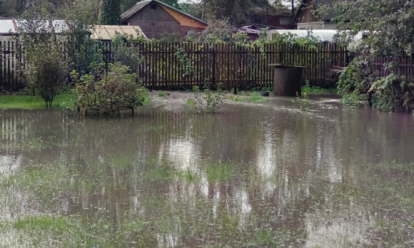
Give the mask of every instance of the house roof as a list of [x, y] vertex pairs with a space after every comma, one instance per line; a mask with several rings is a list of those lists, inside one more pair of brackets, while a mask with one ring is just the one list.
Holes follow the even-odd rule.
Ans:
[[[316, 10], [321, 7], [325, 5], [331, 6], [336, 2], [344, 2], [348, 0], [313, 0], [313, 4], [314, 10]], [[310, 0], [303, 0], [300, 6], [299, 7], [297, 14], [296, 12], [295, 20], [297, 20], [304, 7], [309, 7]], [[331, 20], [335, 15], [334, 10], [332, 9], [330, 9], [328, 13], [325, 15], [324, 20]]]
[[108, 25], [97, 25], [90, 29], [92, 39], [105, 40], [111, 40], [113, 36], [117, 33], [121, 34], [132, 35], [134, 39], [135, 38], [139, 36], [143, 36], [146, 40], [146, 37], [139, 26], [128, 26]]
[[161, 5], [171, 9], [178, 12], [203, 24], [208, 25], [205, 21], [202, 20], [190, 15], [167, 4], [158, 0], [147, 0], [145, 1], [137, 2], [135, 5], [123, 13], [121, 16], [122, 21], [124, 21], [128, 19], [135, 14], [141, 10], [145, 7], [152, 2], [155, 2]]

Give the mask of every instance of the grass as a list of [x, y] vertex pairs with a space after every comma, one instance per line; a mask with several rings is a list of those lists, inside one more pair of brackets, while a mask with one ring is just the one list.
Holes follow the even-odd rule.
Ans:
[[[43, 100], [39, 96], [17, 95], [11, 96], [0, 96], [0, 109], [45, 109], [45, 104]], [[53, 108], [72, 108], [73, 104], [72, 100], [74, 100], [76, 96], [72, 94], [61, 94], [57, 95], [53, 103]]]
[[337, 89], [335, 88], [327, 88], [329, 89], [319, 87], [317, 86], [307, 86], [309, 85], [301, 87], [303, 88], [300, 90], [305, 93], [336, 93], [337, 91]]
[[159, 97], [164, 97], [165, 96], [165, 92], [163, 91], [159, 91], [158, 94]]
[[[11, 96], [0, 96], [0, 109], [26, 109], [30, 110], [35, 109], [45, 109], [45, 104], [43, 100], [39, 96], [19, 95], [13, 95]], [[54, 109], [63, 109], [68, 108], [72, 109], [74, 105], [73, 102], [77, 97], [73, 94], [61, 94], [57, 95], [52, 105]], [[147, 105], [152, 101], [149, 95], [144, 99], [143, 105]]]

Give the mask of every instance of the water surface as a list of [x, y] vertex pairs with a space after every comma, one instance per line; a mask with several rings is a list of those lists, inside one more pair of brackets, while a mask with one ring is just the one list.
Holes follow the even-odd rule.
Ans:
[[414, 119], [412, 115], [383, 113], [367, 107], [344, 107], [335, 97], [314, 95], [304, 104], [285, 97], [258, 103], [228, 102], [214, 115], [199, 115], [189, 112], [180, 96], [169, 96], [168, 100], [155, 99], [153, 103], [138, 110], [134, 117], [80, 118], [58, 111], [25, 110], [0, 111], [0, 247], [251, 247], [388, 247], [397, 245], [409, 247], [414, 245], [414, 184], [412, 179], [414, 155]]

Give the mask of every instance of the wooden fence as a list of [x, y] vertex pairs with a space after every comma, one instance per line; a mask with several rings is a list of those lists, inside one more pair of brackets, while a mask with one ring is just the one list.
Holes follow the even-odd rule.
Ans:
[[[344, 67], [348, 64], [350, 59], [349, 54], [345, 47], [334, 43], [322, 43], [315, 45], [298, 46], [282, 44], [267, 44], [261, 47], [257, 46], [245, 46], [233, 44], [167, 43], [137, 43], [142, 61], [138, 71], [144, 85], [150, 89], [166, 90], [189, 89], [195, 86], [201, 86], [208, 85], [215, 88], [219, 83], [227, 89], [236, 87], [240, 89], [249, 89], [255, 87], [271, 87], [273, 83], [273, 68], [268, 64], [280, 64], [288, 66], [305, 66], [303, 73], [303, 82], [307, 81], [312, 85], [324, 87], [330, 87], [334, 82], [329, 81], [329, 70], [335, 66]], [[22, 88], [25, 84], [18, 76], [19, 55], [16, 46], [13, 42], [2, 42], [0, 46], [0, 63], [2, 70], [0, 76], [0, 89], [15, 90]], [[103, 60], [106, 64], [115, 62], [111, 42], [102, 42], [102, 48]]]
[[413, 80], [414, 76], [414, 58], [398, 58], [389, 57], [385, 57], [381, 58], [378, 58], [374, 60], [374, 70], [378, 72], [381, 77], [385, 77], [389, 75], [392, 71], [383, 65], [391, 62], [395, 62], [395, 66], [392, 70], [394, 71], [392, 72], [398, 73], [405, 76], [411, 80]]

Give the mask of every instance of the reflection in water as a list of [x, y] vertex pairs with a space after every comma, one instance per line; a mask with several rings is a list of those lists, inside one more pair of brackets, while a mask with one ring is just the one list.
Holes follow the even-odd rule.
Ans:
[[[245, 247], [245, 241], [255, 246], [289, 245], [310, 247], [317, 246], [327, 247], [361, 243], [371, 245], [380, 234], [374, 230], [380, 211], [371, 202], [377, 199], [368, 191], [378, 186], [384, 175], [375, 167], [368, 169], [361, 165], [395, 160], [404, 163], [414, 161], [414, 155], [411, 151], [413, 120], [412, 116], [399, 114], [390, 115], [367, 108], [344, 108], [336, 103], [323, 100], [312, 100], [308, 111], [300, 111], [287, 99], [275, 99], [268, 103], [257, 105], [227, 105], [215, 115], [200, 115], [143, 108], [135, 118], [115, 119], [79, 119], [60, 112], [46, 111], [2, 111], [0, 117], [0, 182], [7, 189], [0, 194], [0, 211], [8, 214], [8, 221], [13, 221], [12, 216], [29, 216], [35, 213], [51, 213], [64, 216], [80, 216], [88, 223], [107, 226], [112, 236], [120, 238], [119, 242], [134, 246], [144, 242], [142, 247], [182, 247], [205, 246], [217, 243]], [[409, 189], [409, 181], [398, 179], [399, 183], [404, 182]], [[4, 184], [13, 175], [15, 181]], [[365, 175], [380, 175], [371, 178]], [[392, 174], [386, 176], [393, 179]]]

